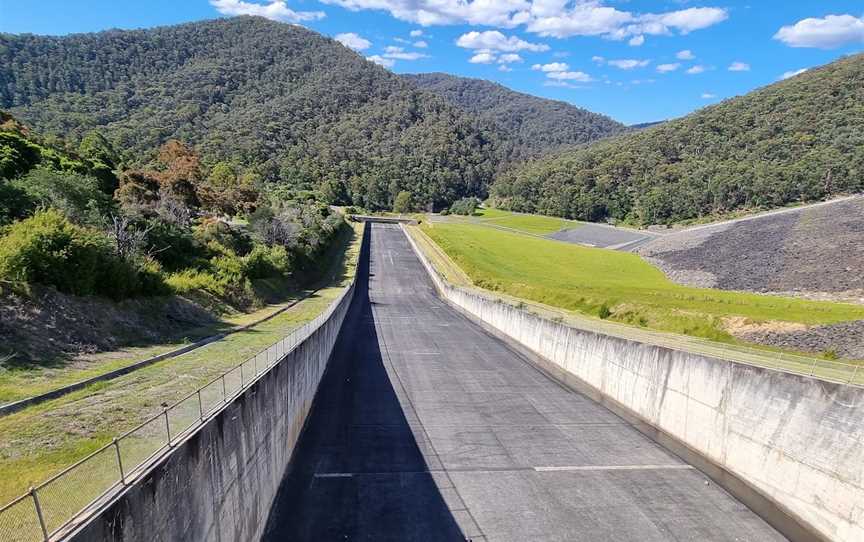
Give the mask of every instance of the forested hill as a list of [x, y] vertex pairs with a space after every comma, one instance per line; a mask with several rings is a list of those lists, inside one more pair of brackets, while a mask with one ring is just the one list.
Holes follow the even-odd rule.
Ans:
[[303, 189], [319, 189], [331, 203], [352, 203], [374, 208], [389, 208], [399, 190], [412, 191], [415, 203], [440, 206], [466, 195], [483, 195], [498, 162], [495, 137], [480, 130], [475, 119], [436, 95], [421, 90], [334, 41], [303, 28], [251, 16], [135, 31], [114, 31], [59, 37], [0, 34], [0, 105], [41, 133], [63, 137], [73, 145], [92, 129], [98, 129], [124, 156], [126, 164], [146, 163], [168, 139], [179, 139], [194, 146], [207, 164], [228, 160], [245, 169], [254, 168], [262, 178]]
[[499, 177], [492, 189], [497, 204], [506, 208], [590, 220], [617, 219], [646, 224], [671, 222], [748, 208], [765, 208], [864, 190], [864, 55], [855, 55], [687, 116], [639, 131], [533, 162]]
[[517, 92], [493, 82], [477, 79], [459, 77], [441, 73], [407, 74], [403, 76], [421, 88], [428, 90], [445, 98], [448, 102], [485, 120], [511, 145], [509, 156], [511, 160], [538, 156], [560, 148], [594, 141], [626, 130], [625, 126], [608, 117], [585, 110], [564, 102], [546, 99]]

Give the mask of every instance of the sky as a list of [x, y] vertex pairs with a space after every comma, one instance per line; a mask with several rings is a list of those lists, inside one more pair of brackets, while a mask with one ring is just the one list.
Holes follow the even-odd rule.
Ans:
[[864, 2], [856, 0], [510, 0], [0, 0], [0, 32], [60, 35], [116, 28], [130, 29], [249, 14], [306, 27], [332, 37], [366, 57], [398, 73], [440, 72], [495, 81], [520, 92], [566, 101], [631, 125], [677, 117], [847, 55], [864, 51]]

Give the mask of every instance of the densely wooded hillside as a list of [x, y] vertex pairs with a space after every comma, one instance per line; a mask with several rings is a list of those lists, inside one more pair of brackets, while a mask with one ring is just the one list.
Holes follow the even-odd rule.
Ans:
[[508, 209], [590, 220], [616, 219], [642, 223], [666, 223], [747, 208], [766, 208], [864, 189], [864, 55], [856, 55], [702, 110], [680, 119], [529, 163], [498, 178], [491, 191], [498, 205]]
[[206, 162], [231, 161], [243, 168], [254, 167], [262, 178], [303, 189], [320, 189], [330, 202], [358, 204], [374, 208], [388, 208], [398, 191], [411, 190], [415, 203], [440, 206], [466, 195], [483, 195], [498, 162], [494, 136], [482, 131], [473, 118], [439, 97], [423, 91], [332, 40], [305, 29], [249, 16], [137, 31], [112, 31], [55, 38], [29, 35], [0, 35], [0, 108], [7, 108], [22, 121], [49, 136], [61, 136], [76, 144], [90, 129], [99, 128], [117, 149], [122, 149], [127, 163], [140, 164], [150, 160], [157, 148], [171, 138], [193, 144]]
[[403, 76], [422, 88], [444, 97], [448, 102], [483, 119], [509, 145], [506, 153], [509, 161], [539, 156], [553, 150], [597, 140], [626, 130], [625, 126], [605, 116], [590, 112], [565, 102], [551, 100], [516, 92], [496, 83], [484, 80], [460, 77], [442, 73], [410, 74]]

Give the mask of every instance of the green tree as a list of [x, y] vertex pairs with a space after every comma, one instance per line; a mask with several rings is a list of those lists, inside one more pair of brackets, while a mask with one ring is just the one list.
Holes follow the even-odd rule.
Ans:
[[412, 193], [408, 191], [400, 191], [394, 199], [393, 211], [396, 213], [407, 213], [413, 211]]

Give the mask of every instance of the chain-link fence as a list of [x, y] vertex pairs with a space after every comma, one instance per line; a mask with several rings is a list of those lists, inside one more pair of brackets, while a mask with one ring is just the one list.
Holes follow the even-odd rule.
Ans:
[[292, 332], [270, 347], [224, 373], [212, 381], [131, 430], [40, 484], [10, 503], [0, 508], [0, 542], [43, 542], [72, 525], [75, 518], [92, 505], [110, 496], [133, 481], [181, 440], [199, 428], [259, 378], [282, 360], [332, 317], [335, 312], [349, 302], [354, 289], [353, 283], [321, 314]]

